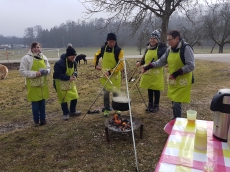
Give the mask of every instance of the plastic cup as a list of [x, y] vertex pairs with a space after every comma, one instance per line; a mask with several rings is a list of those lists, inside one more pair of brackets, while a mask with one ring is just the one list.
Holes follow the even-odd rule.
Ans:
[[188, 110], [186, 111], [187, 115], [188, 124], [195, 124], [196, 119], [197, 115], [197, 112], [194, 110]]
[[196, 130], [195, 136], [194, 147], [195, 149], [200, 150], [202, 151], [207, 150], [207, 132], [206, 128], [202, 127], [197, 127]]

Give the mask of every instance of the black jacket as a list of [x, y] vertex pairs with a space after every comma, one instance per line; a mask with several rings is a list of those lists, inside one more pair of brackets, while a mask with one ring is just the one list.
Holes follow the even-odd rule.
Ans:
[[[53, 79], [59, 79], [65, 81], [69, 80], [70, 78], [70, 76], [66, 75], [66, 69], [67, 71], [66, 64], [66, 58], [68, 57], [64, 56], [61, 56], [59, 60], [55, 63], [54, 68]], [[76, 73], [77, 69], [76, 61], [72, 62], [67, 59], [68, 67], [70, 68], [74, 68], [74, 69]]]
[[[105, 46], [104, 44], [101, 48], [101, 53], [97, 56], [96, 65], [94, 66], [97, 66], [100, 58], [102, 57], [102, 59], [105, 51], [107, 52], [112, 52], [112, 48], [108, 47], [107, 45], [107, 41], [105, 44]], [[118, 63], [119, 59], [119, 54], [121, 50], [121, 49], [117, 44], [117, 42], [114, 47], [114, 53], [116, 62]], [[107, 46], [106, 50], [105, 49], [106, 45]]]
[[[151, 50], [157, 49], [158, 46], [158, 49], [157, 54], [158, 58], [162, 58], [160, 57], [166, 52], [167, 48], [166, 44], [164, 43], [159, 42], [156, 47]], [[145, 52], [141, 60], [141, 65], [144, 65], [145, 63], [145, 54], [147, 53], [148, 49], [146, 48]], [[149, 43], [146, 45], [149, 46]]]

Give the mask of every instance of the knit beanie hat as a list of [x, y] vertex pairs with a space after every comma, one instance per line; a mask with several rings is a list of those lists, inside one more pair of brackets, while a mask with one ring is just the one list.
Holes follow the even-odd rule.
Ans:
[[107, 42], [108, 40], [112, 40], [116, 41], [117, 39], [115, 34], [113, 33], [108, 33], [107, 38]]
[[162, 30], [160, 29], [156, 29], [158, 30], [154, 30], [151, 34], [151, 37], [153, 37], [157, 39], [159, 43], [161, 38], [161, 34]]
[[74, 48], [70, 46], [66, 49], [66, 57], [75, 55], [76, 57], [77, 54]]

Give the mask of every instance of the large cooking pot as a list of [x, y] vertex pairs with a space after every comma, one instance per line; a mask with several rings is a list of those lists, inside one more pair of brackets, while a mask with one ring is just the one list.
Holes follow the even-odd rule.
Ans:
[[129, 102], [131, 103], [130, 99], [129, 99], [126, 97], [113, 97], [112, 103], [112, 107], [114, 110], [125, 111], [129, 110]]

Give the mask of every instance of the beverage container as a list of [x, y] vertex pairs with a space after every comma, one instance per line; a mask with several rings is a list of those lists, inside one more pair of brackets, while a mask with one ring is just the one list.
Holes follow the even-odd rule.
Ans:
[[197, 127], [196, 129], [195, 138], [194, 145], [195, 149], [200, 150], [202, 151], [207, 150], [207, 132], [206, 128], [202, 127]]
[[187, 118], [188, 124], [195, 124], [196, 119], [197, 115], [197, 112], [194, 110], [188, 110], [186, 111], [187, 115]]

